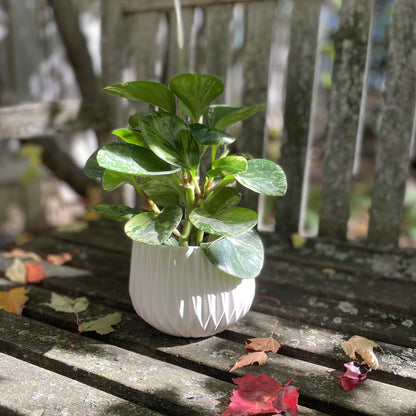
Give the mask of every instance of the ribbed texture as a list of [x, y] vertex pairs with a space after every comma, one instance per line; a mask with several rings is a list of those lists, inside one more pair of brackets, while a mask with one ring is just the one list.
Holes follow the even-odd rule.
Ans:
[[133, 305], [138, 315], [148, 323], [159, 330], [168, 334], [185, 337], [200, 337], [209, 336], [222, 331], [244, 316], [249, 310], [253, 300], [255, 291], [255, 279], [239, 279], [224, 273], [213, 266], [198, 247], [185, 247], [153, 246], [133, 241], [129, 289]]

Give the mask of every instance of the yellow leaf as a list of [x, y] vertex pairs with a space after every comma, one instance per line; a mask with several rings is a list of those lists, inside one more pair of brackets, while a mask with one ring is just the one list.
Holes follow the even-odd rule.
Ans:
[[50, 303], [44, 303], [44, 305], [48, 306], [53, 309], [60, 312], [72, 313], [76, 312], [78, 313], [83, 311], [87, 309], [89, 305], [89, 302], [86, 297], [72, 298], [66, 296], [60, 295], [52, 291]]
[[26, 295], [29, 290], [24, 287], [20, 287], [5, 291], [0, 291], [0, 309], [4, 309], [5, 311], [19, 315], [21, 315], [25, 304], [29, 299]]
[[378, 348], [382, 349], [379, 345], [372, 341], [364, 337], [358, 336], [353, 336], [347, 341], [342, 343], [342, 347], [345, 353], [354, 360], [358, 360], [357, 354], [371, 367], [376, 370], [379, 366], [377, 358], [373, 352], [373, 348]]
[[300, 235], [300, 234], [295, 233], [291, 235], [291, 239], [293, 248], [298, 249], [302, 247], [303, 247], [306, 242], [306, 238]]
[[323, 268], [322, 271], [323, 272], [327, 274], [335, 274], [336, 272], [336, 270], [332, 268]]
[[24, 264], [22, 260], [18, 258], [15, 258], [11, 266], [8, 267], [5, 271], [5, 275], [10, 281], [22, 284], [26, 284], [26, 270]]
[[101, 318], [81, 324], [78, 328], [80, 332], [87, 331], [95, 331], [100, 334], [107, 334], [116, 330], [111, 325], [117, 325], [121, 320], [121, 314], [118, 312], [114, 312], [116, 313], [108, 314]]

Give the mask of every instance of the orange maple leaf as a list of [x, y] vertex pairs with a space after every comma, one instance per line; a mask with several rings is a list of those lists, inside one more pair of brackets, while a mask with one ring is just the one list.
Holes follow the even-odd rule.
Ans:
[[21, 315], [25, 304], [29, 299], [26, 295], [29, 290], [24, 287], [19, 287], [6, 291], [0, 291], [0, 309], [4, 309], [5, 311], [19, 315]]
[[247, 354], [241, 357], [229, 371], [230, 372], [234, 371], [236, 369], [256, 364], [260, 366], [265, 364], [267, 360], [267, 354], [263, 351], [259, 352], [255, 352]]
[[250, 343], [248, 345], [246, 342], [246, 349], [257, 351], [263, 351], [265, 352], [270, 351], [274, 353], [278, 353], [277, 352], [281, 346], [281, 344], [271, 337], [267, 337], [269, 338], [256, 338], [248, 339], [246, 340]]
[[24, 262], [24, 264], [26, 272], [26, 281], [29, 283], [38, 283], [43, 280], [47, 277], [47, 273], [46, 272], [41, 265], [36, 263]]

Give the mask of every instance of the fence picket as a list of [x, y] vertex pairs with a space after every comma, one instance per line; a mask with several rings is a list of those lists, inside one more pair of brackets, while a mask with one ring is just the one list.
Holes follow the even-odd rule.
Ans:
[[363, 2], [359, 0], [352, 0], [342, 3], [340, 14], [340, 24], [335, 41], [335, 57], [330, 102], [328, 131], [326, 142], [325, 157], [320, 210], [319, 235], [342, 239], [346, 238], [347, 225], [350, 214], [350, 201], [352, 189], [352, 175], [362, 93], [363, 88], [366, 88], [364, 77], [368, 42], [375, 0]]
[[305, 167], [308, 143], [308, 138], [314, 81], [314, 73], [320, 13], [321, 9], [321, 0], [295, 0], [291, 18], [290, 44], [287, 70], [286, 95], [284, 114], [284, 132], [280, 163], [285, 171], [288, 178], [288, 188], [286, 196], [277, 202], [277, 223], [279, 229], [284, 229], [289, 232], [298, 232], [301, 212], [303, 181], [305, 176]]
[[381, 127], [378, 140], [374, 183], [372, 194], [372, 202], [370, 212], [369, 241], [377, 245], [397, 244], [399, 238], [403, 214], [403, 208], [405, 189], [409, 166], [409, 151], [412, 135], [412, 128], [414, 121], [416, 98], [416, 39], [415, 21], [416, 17], [416, 3], [412, 0], [397, 0], [394, 8], [389, 49], [389, 60], [387, 70], [387, 81]]

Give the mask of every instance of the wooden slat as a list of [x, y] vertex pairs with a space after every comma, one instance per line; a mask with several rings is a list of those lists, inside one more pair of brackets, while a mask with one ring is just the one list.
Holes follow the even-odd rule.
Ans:
[[[233, 5], [224, 5], [222, 6], [212, 6], [204, 11], [205, 20], [204, 25], [204, 33], [206, 40], [205, 56], [206, 62], [206, 72], [217, 76], [221, 78], [226, 85], [227, 78], [227, 72], [231, 63], [233, 38], [230, 29], [230, 25], [233, 21]], [[224, 103], [224, 94], [215, 101], [219, 103]]]
[[180, 72], [189, 72], [191, 51], [190, 49], [191, 45], [192, 26], [194, 18], [193, 14], [194, 10], [191, 8], [182, 9], [182, 15], [184, 36], [183, 59], [184, 68], [180, 69], [180, 59], [178, 51], [177, 36], [178, 36], [177, 29], [177, 20], [175, 10], [169, 13], [169, 36], [168, 40], [169, 44], [169, 49], [167, 57], [167, 78], [165, 81], [166, 85], [172, 77]]
[[370, 213], [369, 235], [369, 241], [374, 244], [379, 245], [397, 244], [399, 239], [403, 210], [404, 196], [409, 164], [409, 151], [414, 120], [416, 97], [416, 33], [415, 29], [416, 9], [416, 3], [411, 0], [398, 0], [395, 5], [391, 30], [387, 74], [387, 80], [380, 132], [378, 139], [375, 172]]
[[350, 210], [350, 200], [352, 189], [352, 172], [358, 127], [361, 100], [363, 88], [365, 88], [364, 77], [367, 53], [368, 39], [371, 32], [371, 24], [374, 5], [374, 1], [350, 0], [342, 3], [340, 14], [340, 25], [335, 40], [335, 57], [330, 101], [328, 134], [326, 139], [325, 160], [322, 184], [322, 191], [320, 211], [319, 234], [340, 239], [345, 239]]
[[40, 102], [23, 104], [6, 107], [0, 107], [0, 140], [5, 140], [13, 138], [26, 139], [33, 137], [53, 135], [55, 131], [64, 128], [66, 123], [74, 122], [77, 118], [81, 105], [81, 100], [76, 99], [64, 100], [52, 102]]
[[[250, 3], [245, 6], [245, 41], [240, 57], [243, 69], [242, 105], [246, 106], [267, 103], [268, 88], [269, 62], [274, 23], [276, 19], [276, 1], [272, 1], [261, 3]], [[253, 157], [262, 157], [264, 153], [264, 148], [265, 112], [260, 112], [249, 119], [242, 122], [242, 126], [236, 146], [236, 151], [250, 154]], [[257, 209], [258, 201], [258, 194], [243, 191], [242, 205], [253, 209]]]
[[[0, 402], [0, 414], [4, 415], [37, 416], [51, 416], [61, 414], [98, 416], [109, 415], [163, 416], [161, 414], [139, 406], [133, 403], [71, 379], [4, 354], [0, 353], [0, 378], [2, 386], [2, 392]], [[17, 377], [16, 375], [31, 375], [26, 377]]]
[[280, 163], [286, 173], [288, 181], [288, 187], [287, 194], [277, 202], [277, 229], [292, 232], [298, 232], [301, 212], [303, 182], [305, 175], [305, 167], [308, 144], [308, 139], [314, 81], [316, 68], [315, 64], [319, 23], [322, 0], [295, 0], [291, 18], [291, 28], [286, 87], [286, 96], [284, 114], [284, 132]]

